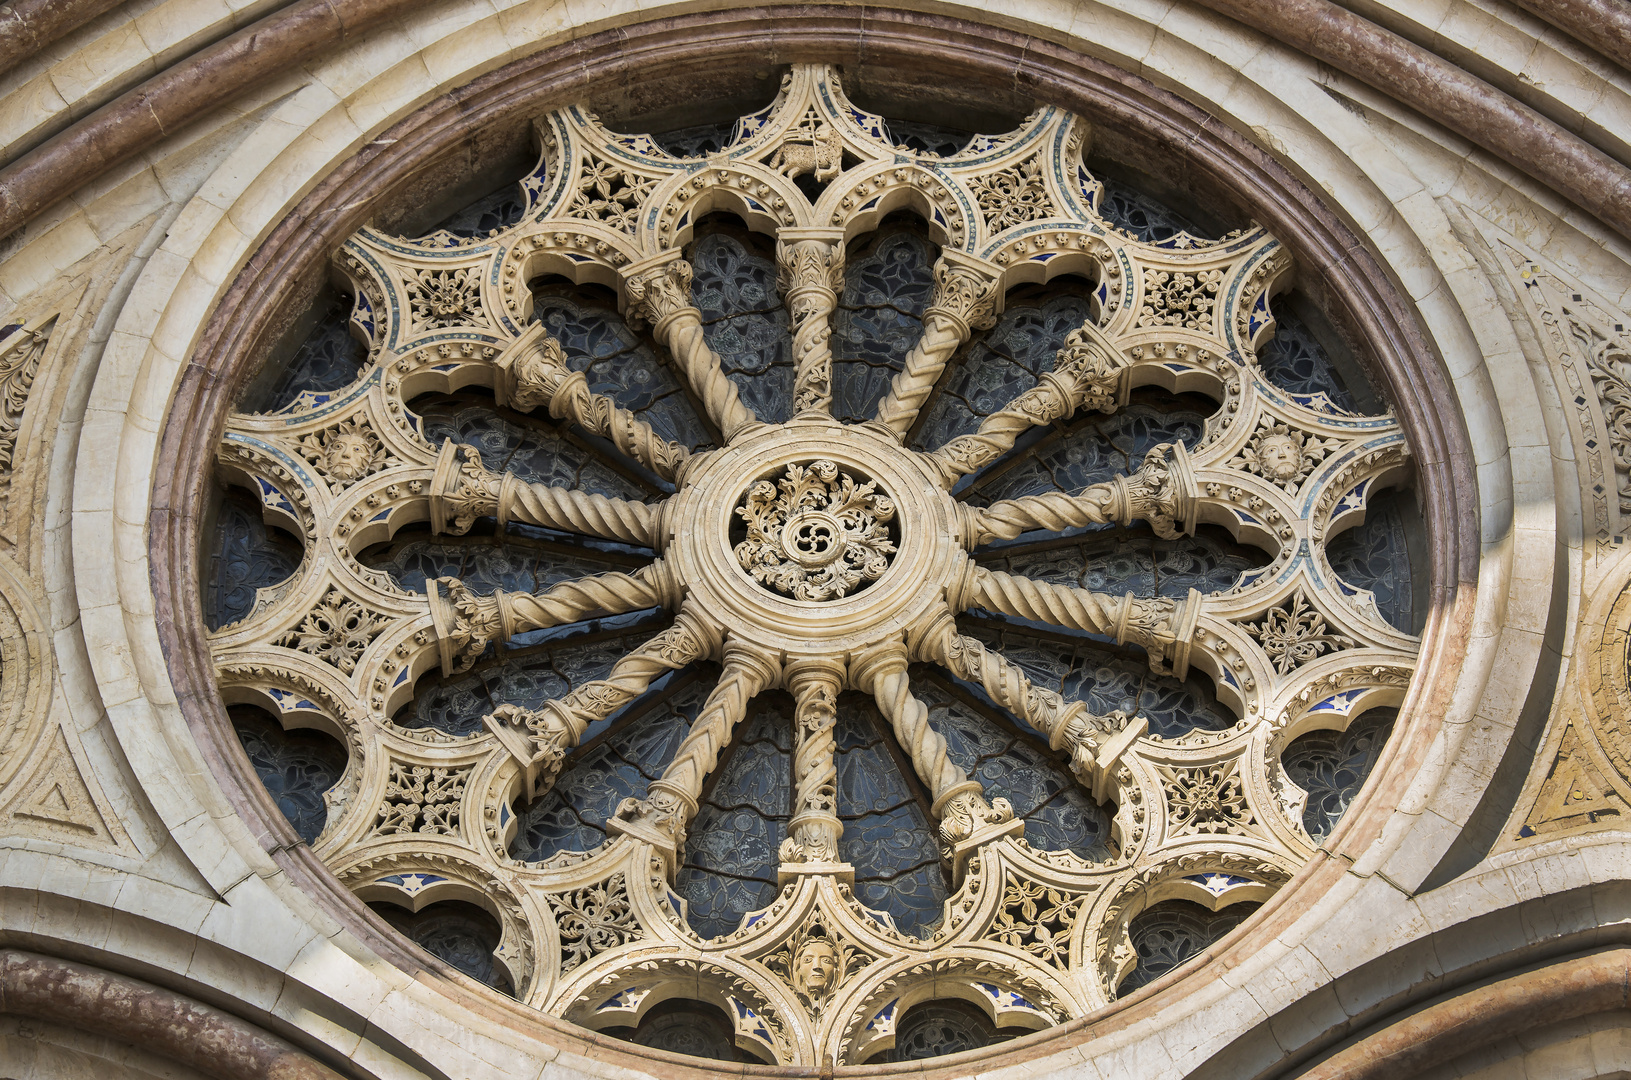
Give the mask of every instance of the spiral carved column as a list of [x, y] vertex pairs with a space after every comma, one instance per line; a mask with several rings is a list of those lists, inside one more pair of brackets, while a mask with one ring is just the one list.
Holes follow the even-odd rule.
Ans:
[[652, 783], [645, 800], [625, 799], [608, 825], [610, 832], [629, 835], [653, 844], [666, 861], [670, 874], [676, 866], [689, 821], [695, 816], [706, 777], [712, 772], [734, 728], [746, 715], [748, 704], [756, 695], [779, 682], [781, 670], [778, 658], [737, 639], [725, 643], [723, 669], [719, 680], [662, 776]]
[[475, 447], [445, 442], [434, 473], [430, 498], [433, 532], [463, 534], [481, 517], [496, 516], [500, 531], [511, 521], [609, 539], [646, 547], [657, 547], [657, 508], [648, 505], [577, 490], [529, 483], [511, 473], [495, 473], [485, 468]]
[[959, 880], [968, 854], [982, 841], [1017, 830], [1005, 826], [1017, 826], [1009, 800], [999, 798], [987, 803], [980, 781], [970, 778], [949, 758], [946, 740], [931, 726], [927, 707], [911, 693], [907, 670], [908, 654], [903, 644], [891, 643], [865, 652], [852, 666], [852, 679], [857, 686], [870, 689], [883, 715], [890, 723], [899, 745], [906, 751], [916, 772], [930, 790], [933, 813], [940, 819], [939, 840], [942, 859], [952, 863]]
[[724, 372], [720, 357], [707, 345], [699, 311], [690, 301], [689, 292], [693, 271], [689, 263], [669, 253], [654, 266], [649, 262], [625, 271], [624, 285], [631, 313], [651, 324], [654, 337], [667, 346], [726, 443], [759, 422], [752, 411], [741, 403], [736, 386]]
[[845, 256], [842, 229], [782, 229], [777, 243], [778, 281], [791, 320], [795, 374], [793, 410], [796, 415], [829, 414], [832, 397], [831, 317], [843, 286]]
[[975, 257], [947, 251], [934, 266], [935, 286], [933, 299], [924, 316], [922, 336], [906, 356], [903, 370], [896, 374], [870, 425], [891, 433], [898, 440], [903, 440], [953, 352], [970, 337], [973, 330], [992, 327], [1002, 298], [998, 286], [1000, 269]]
[[588, 432], [609, 439], [617, 450], [672, 482], [689, 455], [688, 447], [662, 438], [651, 426], [606, 396], [590, 392], [585, 374], [570, 368], [558, 341], [544, 333], [542, 324], [536, 322], [494, 362], [501, 372], [495, 387], [502, 403], [521, 411], [530, 411], [544, 405], [554, 419], [572, 421]]
[[1085, 407], [1111, 412], [1120, 404], [1120, 389], [1127, 362], [1095, 326], [1088, 322], [1067, 336], [1064, 347], [1057, 352], [1053, 370], [1043, 373], [1038, 384], [983, 420], [975, 434], [956, 437], [930, 455], [948, 488], [959, 478], [979, 470], [1011, 449], [1019, 436], [1031, 427], [1070, 417]]
[[779, 854], [784, 867], [783, 878], [798, 869], [784, 864], [806, 864], [828, 873], [839, 859], [838, 842], [844, 828], [836, 813], [837, 795], [836, 745], [835, 735], [837, 698], [843, 686], [843, 665], [828, 659], [794, 660], [788, 664], [785, 681], [795, 700], [795, 723], [797, 742], [794, 758], [794, 800], [788, 838], [782, 843]]
[[536, 711], [505, 704], [484, 718], [485, 725], [526, 769], [529, 797], [536, 797], [551, 786], [568, 751], [578, 745], [587, 726], [608, 716], [645, 692], [657, 677], [707, 657], [719, 646], [720, 630], [683, 608], [670, 628], [618, 660], [604, 679], [587, 682], [564, 696], [544, 703]]
[[1162, 444], [1149, 451], [1142, 466], [1132, 474], [1089, 486], [1074, 496], [1058, 492], [1000, 501], [982, 509], [962, 504], [965, 517], [965, 543], [972, 548], [997, 539], [1013, 539], [1030, 530], [1062, 531], [1097, 524], [1129, 524], [1137, 520], [1148, 521], [1156, 535], [1169, 539], [1193, 530], [1198, 498], [1194, 477], [1182, 444]]

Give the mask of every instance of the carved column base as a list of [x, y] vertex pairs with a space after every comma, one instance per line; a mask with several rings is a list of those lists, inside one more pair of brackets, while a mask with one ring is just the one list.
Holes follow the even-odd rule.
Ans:
[[1137, 714], [1120, 730], [1109, 736], [1095, 753], [1084, 743], [1079, 745], [1072, 758], [1071, 767], [1080, 782], [1089, 789], [1095, 801], [1103, 805], [1110, 791], [1110, 782], [1114, 769], [1128, 749], [1148, 731], [1148, 718]]
[[665, 876], [670, 883], [674, 881], [685, 840], [685, 816], [677, 799], [665, 792], [654, 792], [646, 801], [630, 798], [623, 800], [612, 818], [606, 822], [609, 836], [624, 836], [650, 845], [663, 862]]
[[854, 866], [846, 862], [815, 861], [813, 862], [782, 862], [778, 869], [778, 885], [784, 887], [789, 883], [806, 876], [833, 877], [847, 885], [854, 886]]
[[1025, 823], [1021, 820], [1016, 819], [981, 825], [967, 838], [955, 844], [952, 849], [951, 862], [953, 888], [959, 888], [963, 882], [969, 860], [982, 846], [1008, 836], [1017, 836], [1023, 833]]

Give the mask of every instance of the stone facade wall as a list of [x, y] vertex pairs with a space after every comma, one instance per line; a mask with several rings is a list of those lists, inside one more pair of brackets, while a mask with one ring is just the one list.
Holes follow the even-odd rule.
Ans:
[[548, 1], [280, 4], [135, 1], [97, 4], [15, 5], [0, 35], [0, 223], [0, 387], [0, 1075], [574, 1077], [718, 1075], [717, 1069], [585, 1032], [501, 998], [394, 936], [267, 813], [209, 729], [211, 681], [189, 580], [205, 461], [228, 401], [288, 310], [261, 301], [311, 290], [322, 257], [365, 221], [399, 223], [440, 189], [472, 181], [513, 157], [529, 116], [586, 97], [605, 114], [646, 115], [685, 92], [725, 96], [740, 82], [793, 62], [830, 61], [885, 85], [899, 73], [1104, 115], [1106, 136], [1205, 195], [1258, 207], [1369, 348], [1360, 351], [1410, 427], [1433, 544], [1427, 643], [1394, 740], [1364, 795], [1304, 869], [1235, 934], [1163, 979], [1090, 1017], [926, 1069], [935, 1076], [1614, 1076], [1624, 1068], [1631, 743], [1627, 730], [1631, 565], [1631, 81], [1613, 6], [1546, 1], [1141, 3], [903, 4], [893, 7]]

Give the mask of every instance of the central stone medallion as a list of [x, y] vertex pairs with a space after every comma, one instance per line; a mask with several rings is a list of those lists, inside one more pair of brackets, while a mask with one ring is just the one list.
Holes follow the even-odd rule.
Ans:
[[831, 460], [821, 459], [805, 464], [788, 464], [781, 478], [760, 480], [748, 490], [734, 513], [746, 523], [746, 536], [733, 548], [740, 565], [764, 587], [799, 600], [819, 602], [838, 599], [865, 588], [885, 572], [898, 548], [890, 527], [896, 518], [895, 502], [872, 481], [860, 481]]

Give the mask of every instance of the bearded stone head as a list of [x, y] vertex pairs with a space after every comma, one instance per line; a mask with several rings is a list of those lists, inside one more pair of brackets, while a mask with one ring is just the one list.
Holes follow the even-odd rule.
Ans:
[[373, 458], [373, 448], [367, 438], [354, 431], [342, 431], [334, 434], [325, 447], [322, 464], [325, 471], [345, 482], [354, 482], [368, 473]]
[[1276, 481], [1293, 479], [1299, 475], [1302, 465], [1302, 448], [1291, 436], [1283, 434], [1269, 434], [1261, 439], [1256, 448], [1256, 455], [1262, 474]]

